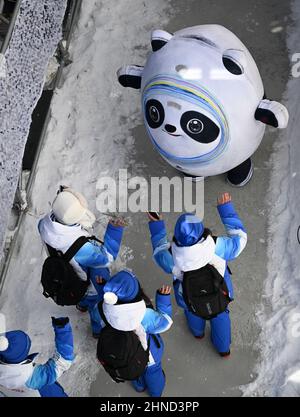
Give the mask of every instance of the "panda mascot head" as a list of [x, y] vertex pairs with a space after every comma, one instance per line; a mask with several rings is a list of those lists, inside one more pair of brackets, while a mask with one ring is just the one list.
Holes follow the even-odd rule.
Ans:
[[[174, 167], [188, 175], [206, 177], [220, 174], [234, 169], [250, 158], [258, 147], [263, 137], [266, 124], [281, 128], [286, 127], [288, 120], [288, 112], [282, 104], [265, 99], [262, 80], [255, 62], [249, 51], [233, 33], [220, 25], [203, 25], [184, 29], [172, 34], [159, 30], [152, 31], [152, 51], [144, 67], [136, 66], [126, 66], [119, 69], [118, 80], [122, 86], [141, 89], [143, 115], [148, 134], [154, 146], [163, 158]], [[246, 178], [239, 178], [234, 185], [240, 185]], [[244, 176], [249, 174], [251, 166]]]

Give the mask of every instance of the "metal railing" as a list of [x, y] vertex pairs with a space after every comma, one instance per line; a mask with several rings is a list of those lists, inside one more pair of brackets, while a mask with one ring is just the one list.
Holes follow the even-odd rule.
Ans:
[[[77, 21], [81, 7], [82, 0], [69, 0], [70, 5], [63, 30], [63, 40], [65, 45], [64, 47], [61, 41], [58, 47], [60, 54], [60, 65], [53, 85], [53, 89], [59, 87], [64, 66], [70, 63], [68, 55], [68, 51], [74, 27], [74, 23]], [[31, 170], [29, 176], [25, 189], [27, 198], [27, 202], [30, 199], [31, 191], [40, 154], [43, 146], [51, 112], [49, 106], [45, 120]], [[14, 235], [10, 244], [9, 249], [5, 257], [1, 272], [0, 273], [0, 295], [2, 290], [16, 242], [23, 219], [26, 214], [26, 210], [20, 211]], [[22, 178], [22, 171], [21, 173], [17, 193], [24, 189]], [[9, 38], [10, 39], [13, 28], [12, 26]], [[21, 4], [21, 1], [17, 2]]]
[[20, 8], [22, 0], [17, 0], [12, 14], [10, 19], [8, 19], [2, 15], [3, 10], [4, 6], [4, 0], [0, 0], [0, 18], [4, 23], [8, 24], [8, 28], [2, 44], [0, 50], [0, 54], [4, 54], [9, 44], [11, 37]]

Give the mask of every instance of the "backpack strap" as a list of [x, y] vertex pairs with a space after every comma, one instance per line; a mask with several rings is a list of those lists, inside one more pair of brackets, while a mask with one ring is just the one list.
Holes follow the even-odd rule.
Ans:
[[[227, 269], [230, 275], [232, 275], [232, 272], [229, 266], [228, 265], [227, 263]], [[216, 243], [216, 242], [218, 238], [217, 236], [212, 236], [213, 239], [215, 243]]]
[[111, 327], [105, 316], [103, 309], [103, 301], [100, 301], [98, 304], [98, 310], [101, 318], [105, 324], [107, 326]]
[[90, 241], [90, 238], [85, 236], [82, 236], [78, 238], [70, 247], [62, 256], [67, 262], [70, 262], [71, 260], [76, 254], [84, 244]]
[[104, 243], [105, 242], [101, 240], [96, 237], [96, 236], [93, 235], [87, 238], [91, 241], [95, 241], [103, 245]]
[[158, 337], [154, 334], [150, 334], [150, 336], [154, 341], [155, 344], [158, 349], [162, 348], [161, 347], [161, 343], [159, 341]]
[[46, 245], [47, 249], [50, 256], [53, 257], [62, 256], [62, 252], [57, 250], [49, 245], [47, 243]]
[[76, 254], [82, 246], [86, 243], [91, 241], [95, 241], [101, 244], [104, 244], [104, 242], [93, 235], [94, 236], [82, 236], [78, 238], [64, 254], [60, 251], [52, 247], [48, 244], [46, 242], [46, 246], [48, 250], [50, 256], [56, 257], [57, 256], [62, 257], [69, 262]]

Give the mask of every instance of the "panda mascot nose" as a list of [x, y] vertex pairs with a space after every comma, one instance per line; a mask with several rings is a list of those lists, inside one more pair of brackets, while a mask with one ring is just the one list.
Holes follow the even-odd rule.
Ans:
[[172, 125], [168, 124], [167, 125], [166, 123], [165, 128], [168, 133], [174, 133], [176, 131], [176, 127]]

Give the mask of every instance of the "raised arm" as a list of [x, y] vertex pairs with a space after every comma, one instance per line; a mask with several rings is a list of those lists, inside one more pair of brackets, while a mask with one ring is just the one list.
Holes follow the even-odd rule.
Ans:
[[231, 201], [231, 197], [228, 193], [224, 193], [218, 201], [218, 208], [219, 214], [227, 232], [227, 236], [218, 237], [216, 243], [216, 254], [227, 261], [230, 261], [238, 257], [244, 249], [247, 243], [247, 234], [244, 226], [241, 220], [235, 210], [232, 202]]
[[150, 220], [149, 224], [149, 228], [150, 232], [153, 251], [153, 257], [158, 266], [163, 269], [163, 271], [169, 274], [173, 274], [174, 264], [172, 255], [170, 252], [170, 243], [168, 242], [165, 224], [163, 220]]
[[173, 323], [172, 317], [171, 291], [171, 287], [167, 286], [164, 286], [156, 292], [156, 310], [150, 309], [152, 308], [147, 308], [142, 324], [145, 329], [148, 333], [156, 334], [161, 333], [166, 331], [170, 328]]
[[43, 388], [44, 386], [53, 384], [63, 373], [69, 369], [74, 359], [74, 352], [72, 328], [67, 317], [59, 318], [52, 317], [52, 323], [55, 334], [55, 340], [56, 350], [52, 358], [50, 358], [44, 365], [36, 365], [30, 378], [26, 381], [26, 387], [37, 390]]
[[82, 246], [82, 247], [75, 256], [75, 259], [79, 264], [89, 268], [109, 267], [116, 258], [117, 258], [121, 244], [123, 234], [124, 226], [118, 223], [114, 224], [110, 222], [107, 227], [106, 232], [104, 238], [104, 243], [100, 244], [97, 242], [89, 242]]
[[120, 248], [122, 240], [125, 223], [120, 219], [118, 220], [112, 221], [108, 224], [104, 238], [104, 246], [108, 253], [112, 256], [114, 260], [117, 258]]

